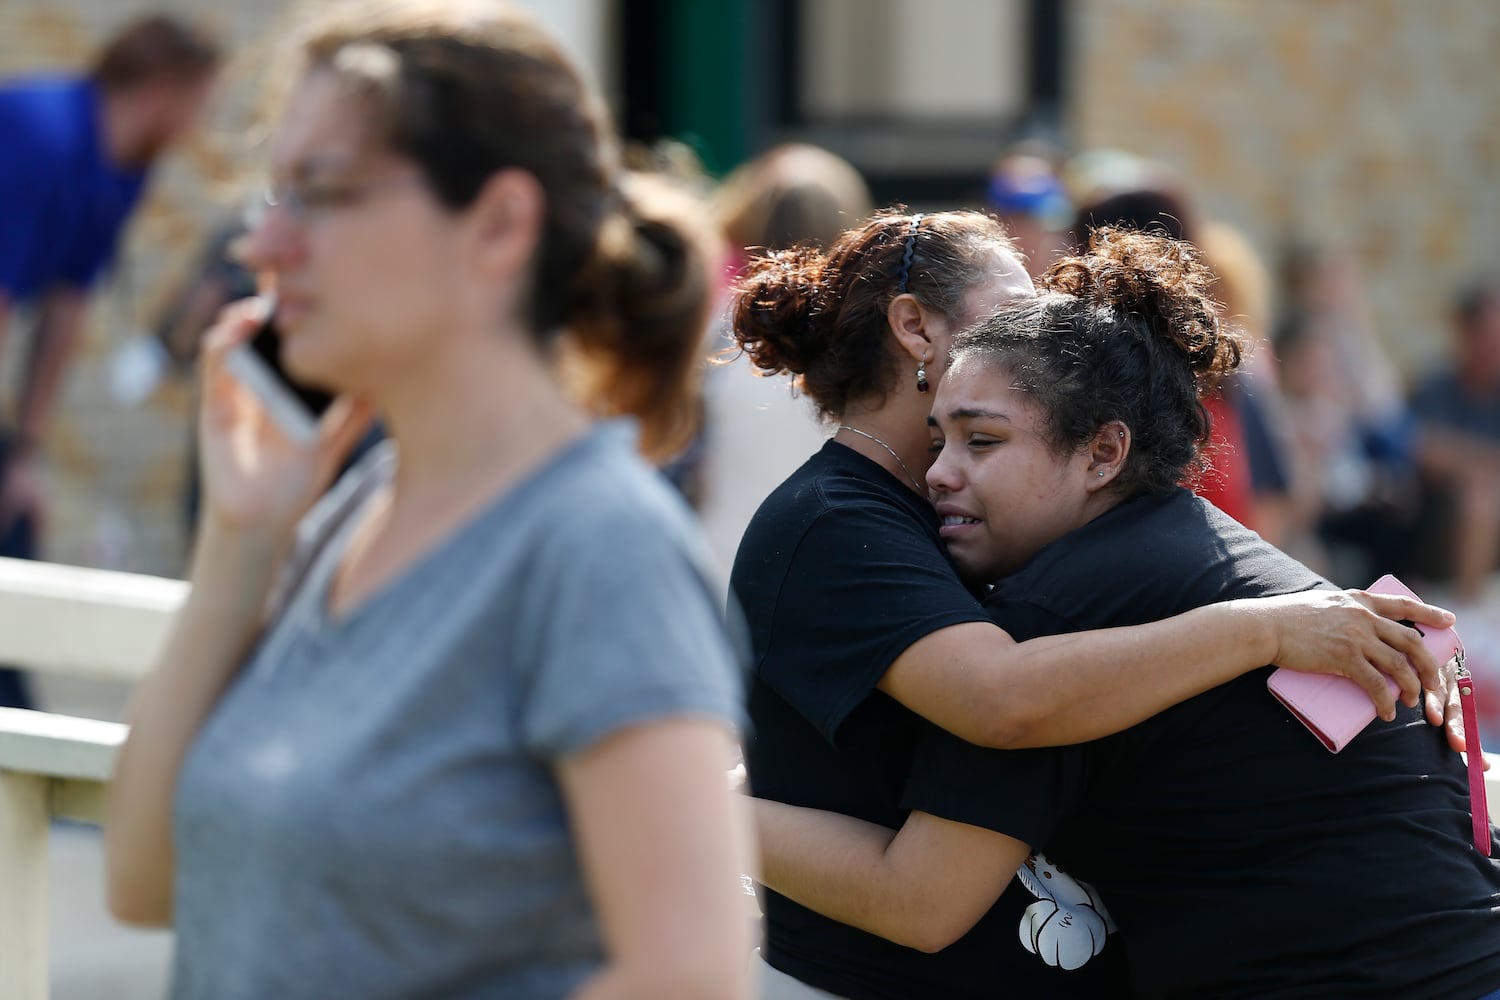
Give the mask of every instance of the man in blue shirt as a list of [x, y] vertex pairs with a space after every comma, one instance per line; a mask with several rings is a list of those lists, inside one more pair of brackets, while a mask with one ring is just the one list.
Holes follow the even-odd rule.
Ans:
[[[37, 457], [50, 412], [81, 330], [88, 291], [112, 258], [121, 229], [141, 196], [150, 166], [192, 127], [205, 103], [219, 59], [217, 47], [198, 31], [165, 16], [151, 16], [132, 23], [105, 45], [88, 75], [36, 77], [12, 81], [0, 87], [0, 344], [23, 306], [36, 321], [14, 416], [0, 432], [0, 556], [32, 558], [44, 509], [38, 486]], [[0, 705], [28, 705], [17, 675], [0, 670]]]

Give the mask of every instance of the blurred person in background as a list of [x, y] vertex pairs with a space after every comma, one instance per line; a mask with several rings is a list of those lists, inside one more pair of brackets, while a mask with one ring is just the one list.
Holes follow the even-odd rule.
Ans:
[[[243, 244], [245, 228], [242, 220], [221, 223], [206, 242], [195, 265], [179, 287], [174, 290], [161, 314], [156, 331], [158, 341], [178, 373], [190, 380], [196, 375], [203, 339], [222, 309], [231, 302], [254, 296], [258, 291], [255, 275], [240, 262], [237, 251]], [[190, 539], [197, 526], [201, 489], [195, 405], [190, 408], [193, 418], [188, 426], [190, 436], [187, 449], [181, 503], [185, 536]]]
[[[656, 185], [620, 172], [602, 104], [547, 35], [503, 4], [383, 0], [311, 7], [289, 41], [262, 216], [246, 238], [246, 265], [274, 283], [282, 360], [294, 378], [341, 393], [312, 444], [293, 443], [224, 364], [267, 318], [261, 299], [231, 307], [204, 346], [201, 425], [205, 495], [188, 599], [130, 709], [131, 728], [110, 787], [105, 840], [111, 910], [125, 921], [176, 927], [175, 1000], [354, 997], [746, 998], [752, 942], [739, 882], [750, 847], [724, 782], [742, 712], [743, 680], [688, 509], [640, 456], [634, 421], [595, 422], [593, 414], [635, 415], [646, 452], [669, 454], [689, 432], [713, 277], [714, 240]], [[323, 485], [378, 411], [392, 436], [319, 501]]]
[[1092, 229], [1104, 226], [1117, 225], [1141, 231], [1153, 231], [1177, 239], [1192, 239], [1199, 236], [1200, 221], [1183, 179], [1163, 164], [1117, 150], [1079, 153], [1064, 165], [1062, 175], [1074, 206], [1072, 223], [1066, 235], [1067, 248], [1070, 253], [1086, 246]]
[[1218, 308], [1221, 319], [1244, 337], [1245, 355], [1242, 365], [1223, 380], [1220, 394], [1242, 429], [1250, 478], [1254, 530], [1274, 545], [1283, 545], [1297, 524], [1299, 485], [1292, 456], [1292, 433], [1278, 382], [1278, 371], [1271, 339], [1273, 306], [1270, 274], [1249, 239], [1237, 227], [1218, 220], [1203, 220], [1196, 244], [1214, 277], [1210, 293]]
[[[734, 335], [756, 366], [767, 373], [791, 375], [838, 432], [764, 501], [745, 534], [733, 567], [732, 589], [749, 625], [752, 649], [750, 785], [758, 798], [828, 810], [894, 828], [904, 819], [903, 788], [917, 742], [932, 724], [988, 747], [1065, 744], [1114, 732], [1273, 660], [1319, 670], [1353, 671], [1389, 717], [1395, 708], [1374, 664], [1404, 678], [1408, 705], [1419, 688], [1400, 646], [1430, 674], [1434, 667], [1413, 632], [1378, 618], [1348, 595], [1329, 607], [1326, 596], [1216, 606], [1127, 632], [1101, 632], [1018, 644], [989, 617], [943, 555], [941, 534], [959, 527], [933, 509], [923, 478], [932, 460], [932, 435], [926, 423], [954, 336], [1004, 304], [1033, 295], [1030, 277], [998, 221], [977, 212], [910, 213], [882, 212], [823, 248], [805, 245], [752, 260], [734, 303]], [[933, 922], [897, 943], [824, 917], [780, 892], [766, 895], [766, 998], [836, 995], [862, 999], [1111, 996], [1119, 978], [1119, 949], [1104, 944], [1077, 965], [1026, 953], [1016, 928], [1036, 897], [1017, 887], [973, 927]], [[815, 884], [835, 861], [805, 847], [794, 831], [762, 842], [765, 872], [790, 893], [802, 878]], [[948, 784], [934, 776], [928, 811], [953, 818], [972, 806], [973, 790]], [[978, 435], [966, 446], [976, 454], [1009, 446]]]
[[[1088, 192], [1080, 199], [1071, 235], [1074, 247], [1086, 247], [1089, 233], [1096, 227], [1113, 226], [1162, 235], [1202, 247], [1208, 233], [1219, 255], [1223, 273], [1218, 279], [1220, 295], [1238, 297], [1236, 302], [1220, 302], [1229, 315], [1263, 316], [1268, 310], [1257, 291], [1265, 285], [1259, 264], [1238, 235], [1200, 218], [1180, 178], [1162, 166], [1148, 161], [1132, 162], [1126, 154], [1114, 153], [1098, 161], [1098, 176], [1089, 181], [1083, 168], [1075, 168], [1073, 183]], [[1236, 520], [1274, 540], [1281, 534], [1289, 486], [1284, 444], [1275, 434], [1260, 395], [1271, 396], [1275, 387], [1231, 377], [1203, 401], [1212, 419], [1212, 445], [1207, 449], [1208, 463], [1194, 489]]]
[[[122, 229], [139, 201], [156, 161], [195, 126], [208, 97], [219, 61], [218, 46], [196, 28], [169, 16], [154, 15], [132, 22], [102, 46], [87, 74], [36, 76], [0, 84], [0, 331], [1, 344], [23, 309], [29, 311], [34, 327], [9, 427], [0, 427], [0, 557], [36, 558], [46, 513], [39, 466], [53, 407], [83, 329], [88, 295], [113, 257]], [[20, 673], [0, 668], [0, 706], [30, 707], [30, 699]]]
[[1289, 252], [1283, 266], [1286, 303], [1273, 340], [1279, 386], [1291, 433], [1298, 501], [1292, 534], [1283, 547], [1337, 582], [1364, 582], [1386, 572], [1406, 575], [1411, 569], [1420, 488], [1415, 465], [1413, 424], [1400, 390], [1394, 366], [1378, 339], [1355, 259], [1332, 248], [1298, 247]]
[[1333, 246], [1294, 246], [1287, 254], [1281, 271], [1285, 302], [1283, 313], [1297, 313], [1308, 317], [1319, 327], [1319, 336], [1331, 345], [1338, 394], [1347, 398], [1347, 405], [1360, 421], [1368, 424], [1399, 423], [1406, 406], [1401, 377], [1376, 328], [1370, 302], [1357, 258], [1350, 251]]
[[731, 172], [715, 196], [715, 211], [731, 253], [730, 269], [735, 276], [742, 271], [747, 258], [805, 243], [825, 246], [872, 211], [871, 195], [863, 178], [852, 164], [825, 149], [807, 144], [791, 143], [774, 147]]
[[180, 370], [190, 369], [197, 363], [205, 334], [224, 307], [231, 302], [257, 295], [256, 277], [241, 261], [246, 231], [245, 222], [239, 218], [219, 224], [201, 248], [196, 262], [181, 285], [170, 295], [157, 324], [156, 335], [171, 361]]
[[[715, 329], [713, 337], [727, 351], [721, 363], [710, 368], [705, 394], [706, 415], [703, 461], [704, 488], [700, 514], [721, 569], [727, 575], [747, 524], [767, 494], [822, 445], [828, 435], [809, 400], [800, 397], [782, 380], [766, 378], [734, 347], [727, 321]], [[784, 144], [771, 149], [733, 171], [713, 198], [715, 211], [728, 246], [727, 278], [739, 278], [749, 261], [798, 245], [825, 246], [872, 212], [872, 199], [863, 177], [851, 164], [823, 148], [802, 144]]]
[[[627, 170], [660, 178], [674, 187], [706, 201], [713, 189], [713, 183], [699, 156], [686, 142], [664, 137], [652, 143], [627, 142], [622, 149], [622, 163]], [[705, 500], [706, 457], [711, 419], [705, 398], [697, 401], [696, 431], [675, 453], [659, 457], [658, 468], [696, 512], [700, 513]], [[715, 337], [718, 333], [711, 329], [705, 330], [705, 337]], [[721, 269], [715, 261], [715, 273]], [[705, 347], [705, 355], [713, 349]]]
[[1063, 232], [1071, 216], [1071, 209], [1065, 188], [1050, 159], [1040, 149], [1024, 144], [1000, 158], [992, 167], [986, 188], [986, 200], [1021, 251], [1033, 278], [1045, 271], [1055, 257], [1064, 252], [1066, 242]]
[[1444, 553], [1458, 601], [1468, 604], [1481, 600], [1500, 551], [1500, 288], [1490, 283], [1472, 286], [1458, 296], [1453, 312], [1454, 350], [1452, 363], [1429, 377], [1415, 389], [1411, 405], [1417, 424], [1417, 462], [1431, 490], [1429, 507], [1436, 536], [1430, 541]]

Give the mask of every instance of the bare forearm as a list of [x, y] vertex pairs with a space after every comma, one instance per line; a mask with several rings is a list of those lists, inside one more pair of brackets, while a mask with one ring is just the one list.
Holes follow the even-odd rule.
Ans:
[[823, 915], [899, 943], [906, 943], [908, 928], [899, 920], [905, 908], [891, 903], [901, 898], [902, 890], [887, 854], [897, 832], [853, 817], [756, 798], [751, 801], [762, 854], [762, 880], [767, 887]]
[[992, 673], [1001, 689], [994, 692], [994, 701], [1009, 701], [1012, 727], [995, 745], [1013, 748], [1067, 745], [1091, 740], [1124, 730], [1172, 706], [1273, 661], [1276, 655], [1275, 632], [1251, 604], [1232, 602], [1200, 608], [1166, 620], [1143, 625], [1046, 637], [995, 649], [1002, 661]]
[[26, 376], [21, 393], [17, 421], [17, 437], [24, 447], [33, 445], [42, 438], [67, 366], [75, 351], [82, 330], [85, 313], [85, 301], [82, 291], [70, 290], [51, 293], [43, 305], [37, 331], [29, 350]]
[[1271, 661], [1276, 652], [1275, 632], [1251, 606], [1214, 605], [1153, 624], [1040, 637], [1019, 644], [992, 623], [968, 623], [944, 629], [920, 640], [900, 656], [879, 682], [882, 690], [924, 718], [972, 743], [1001, 749], [1081, 743], [1122, 730], [1179, 702]]
[[941, 951], [968, 933], [1003, 893], [1031, 849], [1023, 842], [986, 828], [945, 819], [919, 810], [911, 812], [899, 832], [841, 814], [762, 800], [752, 800], [757, 829], [762, 845], [766, 885], [810, 909], [898, 944], [928, 952]]
[[129, 710], [130, 734], [122, 749], [108, 793], [105, 841], [111, 910], [121, 919], [136, 923], [159, 924], [171, 922], [172, 866], [171, 810], [177, 778], [183, 758], [205, 719], [239, 666], [260, 625], [266, 597], [284, 547], [283, 541], [206, 526], [200, 534], [190, 594], [176, 617], [155, 667], [135, 690]]

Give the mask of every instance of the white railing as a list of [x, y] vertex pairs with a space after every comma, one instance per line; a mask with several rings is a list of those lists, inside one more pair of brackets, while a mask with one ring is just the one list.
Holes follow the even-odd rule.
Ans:
[[[48, 997], [47, 894], [47, 834], [53, 817], [101, 822], [104, 789], [127, 728], [121, 724], [0, 708], [0, 1000], [44, 1000]], [[0, 663], [17, 663], [42, 672], [127, 681], [137, 680], [155, 658], [172, 614], [185, 597], [187, 585], [180, 581], [0, 558]], [[1500, 756], [1491, 755], [1492, 769], [1486, 779], [1491, 816], [1500, 823]]]
[[0, 707], [0, 971], [0, 998], [7, 1000], [44, 1000], [48, 995], [48, 828], [52, 818], [67, 818], [97, 823], [102, 820], [102, 798], [116, 751], [125, 738], [125, 725]]
[[[127, 728], [120, 724], [0, 708], [0, 1000], [45, 1000], [48, 996], [48, 829], [54, 817], [100, 823], [104, 789]], [[156, 656], [171, 616], [186, 594], [187, 584], [179, 581], [0, 558], [0, 663], [20, 664], [43, 672], [121, 681], [137, 680]]]
[[41, 672], [134, 682], [147, 670], [163, 640], [171, 616], [186, 595], [187, 583], [177, 580], [0, 558], [0, 663], [16, 663]]

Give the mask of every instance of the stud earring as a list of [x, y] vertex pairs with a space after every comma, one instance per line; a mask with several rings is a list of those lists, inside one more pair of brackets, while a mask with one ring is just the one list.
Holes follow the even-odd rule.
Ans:
[[1102, 470], [1097, 472], [1098, 477], [1104, 477], [1106, 473]]
[[925, 369], [926, 358], [920, 360], [916, 375], [916, 380], [917, 390], [922, 393], [927, 393], [930, 389], [929, 383]]

